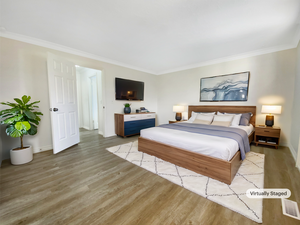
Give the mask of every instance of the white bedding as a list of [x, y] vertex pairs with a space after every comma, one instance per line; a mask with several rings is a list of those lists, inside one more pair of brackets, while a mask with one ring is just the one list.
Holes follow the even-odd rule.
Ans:
[[[176, 147], [210, 156], [229, 161], [236, 153], [239, 149], [238, 144], [235, 140], [227, 138], [213, 136], [182, 131], [164, 128], [157, 127], [150, 128], [141, 130], [140, 135], [141, 137], [145, 138]], [[239, 128], [245, 130], [248, 135], [253, 131], [253, 127], [250, 123], [250, 126], [235, 126], [235, 128]]]

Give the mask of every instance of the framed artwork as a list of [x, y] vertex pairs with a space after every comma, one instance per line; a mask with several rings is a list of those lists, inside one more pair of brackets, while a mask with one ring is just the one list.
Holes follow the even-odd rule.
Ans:
[[210, 102], [231, 101], [247, 101], [248, 97], [248, 90], [249, 84], [250, 72], [242, 72], [240, 73], [231, 74], [202, 78], [201, 77], [200, 84], [200, 102]]

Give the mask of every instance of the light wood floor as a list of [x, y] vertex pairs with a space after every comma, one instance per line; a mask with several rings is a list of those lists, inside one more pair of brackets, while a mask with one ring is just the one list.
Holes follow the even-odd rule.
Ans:
[[[131, 224], [153, 225], [160, 224], [192, 224], [196, 225], [203, 224], [241, 224], [246, 225], [257, 224], [243, 216], [191, 192], [110, 153], [105, 148], [136, 140], [137, 136], [123, 139], [119, 137], [104, 138], [93, 131], [81, 130], [81, 143], [56, 155], [49, 151], [34, 155], [34, 160], [26, 165], [18, 166], [10, 165], [9, 161], [4, 161], [0, 170], [1, 181], [0, 212], [0, 224], [53, 224]], [[250, 150], [266, 154], [265, 171], [265, 188], [289, 188], [292, 193], [291, 199], [300, 202], [300, 173], [295, 167], [295, 163], [288, 148], [281, 147], [277, 150], [270, 148], [252, 146]], [[264, 199], [263, 204], [263, 224], [300, 224], [299, 221], [282, 215], [280, 199]]]

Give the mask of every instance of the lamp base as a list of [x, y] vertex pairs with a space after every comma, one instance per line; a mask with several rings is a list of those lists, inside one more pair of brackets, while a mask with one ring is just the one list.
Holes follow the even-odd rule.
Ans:
[[265, 125], [269, 127], [272, 127], [274, 124], [274, 116], [272, 115], [267, 115], [266, 118]]
[[175, 121], [181, 121], [182, 117], [182, 113], [176, 113], [175, 119], [177, 120]]

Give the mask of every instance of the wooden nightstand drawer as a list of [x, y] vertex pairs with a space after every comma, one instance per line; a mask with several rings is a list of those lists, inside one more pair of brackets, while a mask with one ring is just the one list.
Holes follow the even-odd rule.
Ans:
[[270, 137], [279, 137], [280, 135], [280, 129], [264, 128], [256, 128], [255, 130], [255, 134], [258, 135]]
[[262, 145], [273, 146], [277, 149], [279, 145], [280, 139], [280, 131], [281, 131], [280, 127], [266, 127], [256, 126], [255, 129], [254, 141], [255, 141], [257, 147], [258, 144]]
[[177, 120], [169, 120], [169, 124], [174, 123], [176, 123], [186, 121], [188, 120], [175, 121]]

